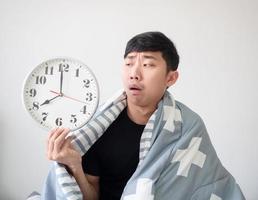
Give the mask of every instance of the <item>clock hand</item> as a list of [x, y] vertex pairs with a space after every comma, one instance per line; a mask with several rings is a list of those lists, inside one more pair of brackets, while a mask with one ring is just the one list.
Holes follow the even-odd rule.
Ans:
[[49, 91], [52, 93], [57, 94], [63, 97], [65, 97], [79, 102], [85, 104], [90, 105], [88, 103], [77, 99], [66, 95], [64, 94], [59, 93], [52, 90]]
[[45, 100], [40, 106], [47, 104], [48, 104], [53, 100], [58, 97], [61, 97], [61, 94], [58, 95], [50, 99]]
[[63, 78], [63, 70], [61, 70], [60, 79], [60, 94], [62, 94], [62, 90]]

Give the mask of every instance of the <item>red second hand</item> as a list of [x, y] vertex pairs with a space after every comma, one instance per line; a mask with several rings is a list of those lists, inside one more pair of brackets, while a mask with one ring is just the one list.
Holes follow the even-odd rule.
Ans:
[[87, 103], [74, 98], [60, 93], [58, 92], [56, 92], [52, 90], [49, 91], [52, 93], [57, 94], [70, 99], [77, 101], [82, 103], [87, 104]]

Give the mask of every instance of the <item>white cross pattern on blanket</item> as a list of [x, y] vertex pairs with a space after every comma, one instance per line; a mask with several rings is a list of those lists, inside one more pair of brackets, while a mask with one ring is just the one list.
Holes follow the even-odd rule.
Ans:
[[[174, 132], [175, 126], [175, 121], [179, 121], [181, 122], [182, 120], [180, 111], [177, 109], [175, 109], [171, 106], [164, 106], [164, 111], [163, 109], [164, 113], [163, 120], [166, 122], [164, 126], [164, 129], [168, 130], [170, 132]], [[173, 114], [174, 112], [174, 116], [173, 118]]]
[[177, 150], [171, 162], [171, 163], [176, 162], [180, 162], [179, 167], [177, 173], [177, 175], [179, 175], [187, 177], [192, 164], [194, 164], [202, 168], [204, 163], [206, 159], [206, 155], [203, 153], [199, 151], [200, 143], [201, 145], [202, 138], [198, 137], [193, 137], [187, 149], [183, 150]]
[[221, 198], [214, 194], [211, 194], [210, 200], [223, 200]]
[[151, 194], [152, 190], [153, 181], [150, 179], [146, 178], [142, 178], [137, 181], [136, 192], [136, 194], [124, 196], [124, 200], [141, 200], [145, 199], [148, 200], [152, 200], [154, 199], [154, 195]]
[[166, 123], [165, 122], [164, 129], [165, 129], [169, 131], [173, 132], [175, 128], [174, 123], [174, 119], [170, 116], [173, 115], [174, 112], [173, 107], [169, 106], [164, 106], [164, 114], [163, 119]]

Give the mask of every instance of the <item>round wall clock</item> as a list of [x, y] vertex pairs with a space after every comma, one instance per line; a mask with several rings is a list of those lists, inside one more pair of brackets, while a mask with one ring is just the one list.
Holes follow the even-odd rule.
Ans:
[[98, 105], [99, 99], [99, 89], [97, 81], [92, 71], [86, 65], [79, 61], [71, 58], [57, 58], [55, 59], [47, 60], [36, 67], [31, 71], [25, 80], [23, 90], [23, 102], [26, 109], [32, 118], [44, 129], [49, 130], [57, 126], [68, 127], [73, 131], [85, 125], [94, 114]]

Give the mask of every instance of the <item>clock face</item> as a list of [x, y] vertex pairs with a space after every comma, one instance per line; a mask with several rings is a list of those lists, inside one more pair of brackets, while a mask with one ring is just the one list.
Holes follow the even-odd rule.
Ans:
[[26, 109], [32, 118], [42, 127], [48, 130], [58, 126], [67, 127], [73, 131], [81, 127], [86, 124], [95, 112], [99, 101], [99, 89], [97, 81], [91, 70], [84, 64], [77, 60], [66, 58], [58, 58], [46, 61], [37, 66], [28, 76], [25, 81], [23, 91], [23, 101]]

